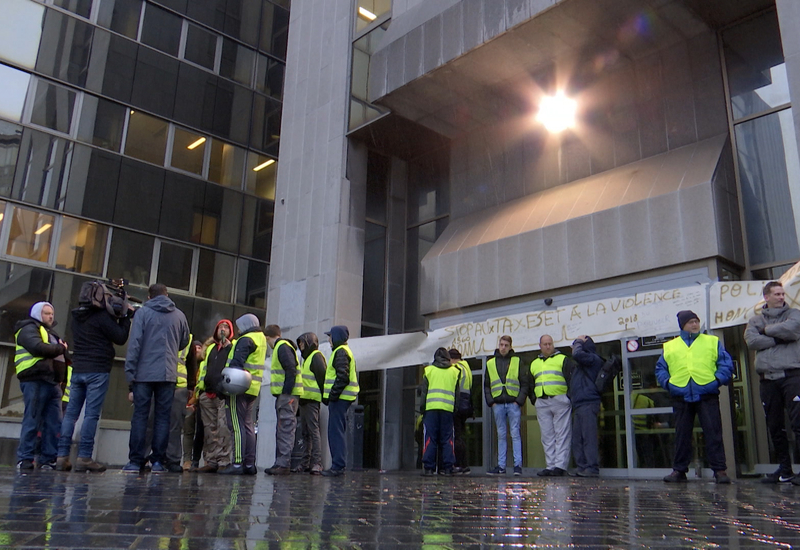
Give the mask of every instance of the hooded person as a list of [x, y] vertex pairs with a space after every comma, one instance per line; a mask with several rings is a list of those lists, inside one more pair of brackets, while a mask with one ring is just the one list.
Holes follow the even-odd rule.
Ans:
[[266, 337], [260, 326], [260, 321], [255, 315], [248, 313], [236, 319], [236, 325], [240, 335], [232, 351], [228, 367], [235, 369], [243, 369], [251, 374], [251, 382], [249, 388], [242, 394], [226, 396], [227, 423], [232, 436], [232, 460], [228, 467], [221, 469], [218, 473], [228, 475], [255, 475], [257, 472], [255, 464], [256, 454], [256, 440], [253, 415], [253, 408], [260, 392], [268, 345]]
[[268, 345], [273, 350], [270, 362], [270, 391], [275, 398], [276, 420], [276, 432], [275, 463], [264, 471], [269, 475], [287, 475], [291, 473], [291, 457], [295, 442], [299, 401], [303, 393], [303, 385], [294, 342], [287, 339], [281, 338], [281, 330], [279, 326], [273, 324], [266, 327], [264, 331]]
[[437, 462], [437, 453], [441, 450], [443, 470], [439, 474], [448, 476], [452, 475], [455, 462], [453, 431], [453, 415], [459, 390], [461, 371], [456, 365], [451, 364], [449, 352], [444, 348], [439, 348], [435, 351], [433, 363], [425, 367], [421, 388], [421, 396], [424, 432], [423, 439], [423, 475], [428, 476], [435, 474]]
[[347, 425], [347, 411], [351, 404], [358, 398], [359, 388], [355, 358], [347, 343], [349, 338], [349, 330], [346, 326], [341, 325], [332, 327], [330, 331], [326, 332], [332, 347], [332, 351], [326, 370], [323, 393], [322, 402], [328, 406], [329, 413], [328, 430], [328, 439], [332, 461], [331, 468], [321, 473], [326, 476], [340, 476], [344, 474], [347, 450], [345, 436]]
[[206, 348], [205, 356], [199, 367], [198, 378], [195, 390], [204, 434], [203, 450], [204, 466], [196, 470], [201, 473], [216, 473], [218, 469], [227, 467], [230, 463], [230, 433], [227, 422], [224, 396], [222, 392], [222, 370], [226, 367], [233, 344], [234, 331], [232, 322], [226, 318], [217, 323], [214, 331], [212, 343]]
[[56, 466], [58, 433], [61, 426], [61, 384], [65, 377], [67, 344], [51, 329], [55, 326], [53, 305], [48, 302], [38, 302], [30, 308], [29, 317], [15, 324], [15, 341], [16, 347], [14, 361], [17, 376], [23, 396], [24, 410], [17, 453], [17, 468], [21, 470], [34, 470], [34, 458], [39, 433], [41, 433], [41, 447], [37, 463], [39, 469], [54, 470]]
[[655, 367], [656, 378], [660, 386], [669, 392], [672, 402], [675, 427], [675, 452], [673, 462], [673, 472], [663, 478], [665, 482], [679, 482], [686, 481], [692, 454], [695, 418], [699, 416], [705, 443], [706, 459], [714, 473], [715, 482], [724, 484], [731, 483], [726, 471], [726, 461], [723, 441], [721, 415], [719, 405], [719, 387], [730, 382], [733, 375], [732, 359], [716, 336], [701, 333], [700, 319], [693, 311], [685, 310], [677, 314], [681, 334], [663, 345], [663, 353]]
[[573, 414], [572, 435], [572, 446], [573, 458], [577, 468], [577, 475], [585, 477], [597, 477], [599, 473], [598, 418], [600, 413], [601, 395], [595, 382], [605, 360], [597, 353], [595, 344], [591, 337], [583, 335], [572, 341], [572, 358], [575, 364], [569, 380], [568, 395], [571, 401]]
[[300, 399], [300, 427], [305, 445], [303, 457], [300, 466], [300, 471], [307, 471], [313, 475], [319, 475], [323, 471], [322, 460], [320, 422], [320, 409], [327, 365], [324, 355], [318, 350], [319, 344], [317, 334], [308, 331], [297, 338], [297, 344], [303, 360], [301, 371], [303, 387], [303, 394]]

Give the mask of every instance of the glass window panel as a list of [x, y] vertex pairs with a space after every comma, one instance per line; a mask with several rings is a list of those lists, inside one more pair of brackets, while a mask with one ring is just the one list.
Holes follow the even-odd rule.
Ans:
[[222, 188], [216, 185], [208, 183], [206, 189], [201, 230], [202, 234], [201, 243], [218, 247], [229, 252], [235, 253], [239, 252], [239, 239], [242, 216], [243, 194], [237, 191]]
[[53, 4], [88, 19], [91, 12], [92, 0], [54, 0]]
[[30, 74], [12, 68], [5, 65], [0, 64], [0, 80], [3, 84], [0, 87], [0, 116], [7, 119], [18, 122], [20, 121], [30, 79]]
[[[0, 321], [0, 340], [7, 342], [14, 342], [14, 327], [16, 323], [28, 317], [30, 308], [35, 302], [48, 300], [52, 279], [53, 271], [47, 269], [35, 268], [11, 262], [0, 262], [0, 308], [4, 312]], [[59, 311], [55, 313], [59, 322], [66, 317], [66, 312]], [[14, 368], [9, 370], [14, 377]]]
[[125, 120], [126, 110], [125, 106], [97, 97], [85, 93], [79, 123], [78, 138], [84, 142], [117, 152], [120, 150]]
[[738, 25], [723, 32], [722, 36], [733, 115], [737, 119], [773, 108], [788, 103], [790, 99], [780, 33], [776, 12], [772, 10]]
[[420, 311], [420, 262], [427, 253], [444, 230], [447, 224], [448, 219], [441, 219], [408, 230], [408, 247], [406, 267], [405, 320], [405, 331], [424, 330], [425, 324], [424, 319]]
[[64, 207], [64, 211], [80, 215], [97, 220], [111, 222], [113, 217], [121, 163], [121, 157], [107, 152], [80, 145], [76, 145], [73, 149], [73, 156]]
[[370, 220], [385, 224], [387, 219], [387, 204], [389, 180], [391, 165], [391, 160], [387, 157], [376, 152], [368, 151], [367, 178], [366, 217]]
[[162, 120], [132, 109], [130, 116], [125, 146], [125, 154], [138, 159], [160, 165], [164, 165], [168, 128], [168, 123]]
[[181, 13], [186, 13], [187, 5], [188, 0], [153, 0], [157, 3]]
[[250, 126], [252, 91], [219, 78], [216, 94], [213, 122], [213, 131], [222, 137], [230, 139], [238, 143], [247, 144]]
[[189, 172], [200, 175], [202, 174], [203, 164], [207, 141], [207, 137], [176, 127], [175, 126], [174, 132], [172, 153], [170, 166]]
[[241, 189], [242, 185], [245, 160], [247, 154], [246, 150], [237, 146], [214, 139], [211, 145], [211, 153], [209, 166], [208, 179], [219, 184], [237, 189]]
[[281, 99], [282, 95], [284, 78], [285, 64], [264, 55], [258, 54], [258, 65], [256, 79], [256, 89], [277, 99]]
[[247, 174], [245, 190], [259, 197], [274, 201], [275, 196], [277, 169], [278, 163], [275, 159], [249, 151], [248, 156]]
[[214, 108], [218, 77], [203, 70], [182, 62], [179, 69], [174, 110], [174, 119], [182, 123], [209, 131], [213, 131], [213, 124]]
[[131, 103], [160, 115], [171, 118], [173, 112], [179, 65], [179, 61], [145, 47], [139, 48], [133, 85], [131, 95]]
[[236, 303], [243, 305], [262, 309], [266, 309], [266, 303], [268, 276], [268, 264], [251, 260], [243, 259], [239, 259], [239, 264], [237, 282], [237, 290]]
[[224, 30], [224, 14], [227, 0], [207, 0], [200, 2], [194, 1], [188, 3], [186, 13], [189, 17], [198, 21], [208, 26], [216, 29], [222, 31]]
[[[44, 6], [27, 0], [4, 0], [3, 5], [3, 15], [0, 19], [0, 58], [26, 68], [33, 69], [35, 65], [42, 31], [42, 21], [45, 11]], [[0, 74], [0, 80], [5, 84], [5, 79]]]
[[242, 221], [242, 235], [240, 243], [240, 253], [249, 256], [266, 261], [270, 260], [274, 205], [272, 201], [256, 199], [251, 199], [244, 202]]
[[64, 133], [70, 133], [76, 95], [76, 91], [38, 79], [36, 85], [36, 90], [31, 117], [31, 123], [46, 127]]
[[93, 32], [93, 26], [88, 23], [54, 10], [48, 10], [46, 16], [36, 68], [39, 72], [79, 86], [84, 86], [87, 76]]
[[278, 145], [280, 137], [281, 115], [282, 104], [278, 101], [274, 99], [255, 94], [254, 99], [251, 129], [251, 137], [250, 144], [252, 148], [258, 149], [277, 157], [278, 151]]
[[449, 213], [449, 197], [447, 193], [449, 172], [449, 160], [447, 152], [432, 154], [415, 160], [409, 163], [408, 221], [409, 225], [429, 220], [434, 217]]
[[136, 43], [124, 38], [96, 28], [92, 46], [92, 50], [86, 86], [91, 90], [125, 102], [129, 102], [131, 95], [135, 70], [138, 47]]
[[223, 32], [252, 46], [257, 46], [258, 40], [259, 24], [261, 9], [260, 3], [256, 1], [244, 0], [228, 0], [226, 6]]
[[216, 54], [217, 36], [195, 25], [189, 24], [186, 40], [184, 58], [187, 60], [214, 71]]
[[281, 59], [286, 59], [286, 54], [289, 20], [289, 11], [264, 0], [263, 5], [259, 46], [262, 51], [269, 53]]
[[356, 30], [359, 31], [366, 28], [374, 21], [391, 10], [392, 0], [357, 0], [355, 16], [356, 22]]
[[741, 188], [748, 248], [752, 265], [794, 260], [800, 255], [797, 218], [800, 213], [800, 166], [791, 108], [776, 113], [739, 124], [735, 128]]
[[182, 21], [180, 17], [156, 6], [152, 4], [146, 4], [141, 35], [141, 42], [176, 57], [178, 53], [181, 33]]
[[253, 64], [256, 52], [231, 40], [224, 37], [223, 42], [220, 69], [220, 74], [224, 77], [229, 78], [246, 86], [250, 85], [252, 80]]
[[205, 183], [200, 180], [179, 174], [167, 172], [166, 176], [163, 195], [158, 204], [161, 211], [160, 223], [158, 231], [160, 235], [185, 241], [199, 242], [199, 234], [195, 236], [195, 215], [203, 213]]
[[9, 255], [30, 260], [46, 263], [49, 257], [55, 218], [51, 215], [20, 207], [15, 205], [11, 210], [11, 224], [6, 253]]
[[26, 129], [23, 134], [17, 168], [11, 197], [29, 203], [60, 209], [63, 197], [66, 193], [67, 182], [72, 156], [73, 142], [42, 132]]
[[191, 248], [161, 241], [157, 279], [159, 282], [170, 288], [187, 291], [190, 289], [192, 261], [194, 252], [195, 251]]
[[108, 230], [106, 226], [72, 218], [64, 217], [62, 221], [61, 235], [57, 254], [56, 267], [66, 270], [102, 277], [105, 257]]
[[138, 34], [139, 20], [140, 21], [142, 0], [104, 0], [100, 3], [98, 15], [98, 24], [132, 39], [136, 39]]
[[107, 272], [109, 277], [127, 279], [131, 284], [148, 287], [150, 283], [150, 274], [154, 242], [154, 237], [116, 228], [113, 230]]
[[195, 295], [202, 297], [223, 301], [230, 301], [236, 260], [233, 256], [217, 253], [204, 249], [200, 251]]
[[386, 228], [366, 221], [365, 230], [364, 263], [362, 314], [362, 322], [384, 327], [386, 262]]
[[120, 174], [117, 190], [113, 222], [119, 225], [152, 233], [157, 233], [159, 227], [160, 209], [163, 193], [165, 170], [129, 159], [123, 159]]
[[9, 196], [12, 186], [23, 130], [21, 126], [0, 120], [0, 196]]

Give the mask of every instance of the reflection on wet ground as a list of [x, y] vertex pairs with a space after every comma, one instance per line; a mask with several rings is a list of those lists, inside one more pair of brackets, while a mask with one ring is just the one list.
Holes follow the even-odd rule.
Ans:
[[273, 479], [261, 473], [256, 477], [229, 477], [188, 473], [132, 476], [114, 469], [98, 475], [39, 471], [24, 475], [10, 468], [0, 468], [0, 547], [33, 548], [231, 549], [304, 548], [484, 548], [503, 545], [532, 547], [631, 548], [790, 548], [800, 544], [800, 486], [765, 486], [754, 480], [742, 480], [725, 487], [698, 480], [674, 487], [660, 482], [571, 478], [423, 478], [413, 473], [350, 473], [338, 479], [301, 475]]

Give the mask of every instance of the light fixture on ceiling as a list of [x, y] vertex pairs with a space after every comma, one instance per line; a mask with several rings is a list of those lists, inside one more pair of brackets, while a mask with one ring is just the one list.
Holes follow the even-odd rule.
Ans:
[[257, 172], [275, 163], [275, 159], [270, 159], [262, 163], [252, 169]]
[[52, 227], [52, 223], [47, 223], [43, 225], [40, 228], [35, 231], [35, 235], [41, 235]]
[[552, 133], [559, 133], [568, 128], [574, 127], [577, 105], [576, 100], [566, 97], [562, 90], [560, 91], [553, 96], [546, 96], [542, 98], [536, 118], [536, 120], [543, 124], [548, 131]]
[[205, 137], [201, 137], [189, 145], [187, 147], [188, 150], [193, 150], [201, 145], [206, 142], [206, 138]]
[[361, 17], [369, 21], [374, 21], [377, 17], [377, 15], [366, 9], [362, 7], [359, 7], [358, 12]]

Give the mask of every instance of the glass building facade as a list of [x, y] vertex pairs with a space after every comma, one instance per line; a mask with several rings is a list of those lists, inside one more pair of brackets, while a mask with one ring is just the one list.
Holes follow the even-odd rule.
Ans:
[[[5, 0], [0, 25], [0, 266], [0, 364], [3, 371], [0, 416], [21, 416], [21, 399], [13, 368], [13, 326], [37, 300], [53, 302], [60, 332], [70, 342], [69, 310], [75, 306], [81, 283], [94, 278], [126, 278], [131, 296], [145, 298], [147, 286], [157, 281], [166, 284], [174, 301], [185, 312], [195, 338], [209, 338], [218, 320], [252, 312], [263, 320], [265, 316], [290, 0]], [[128, 420], [121, 359], [112, 371], [111, 398], [105, 400], [104, 420]]]

